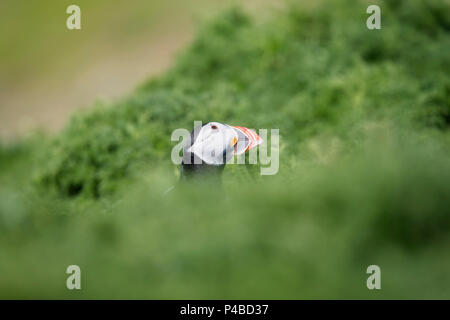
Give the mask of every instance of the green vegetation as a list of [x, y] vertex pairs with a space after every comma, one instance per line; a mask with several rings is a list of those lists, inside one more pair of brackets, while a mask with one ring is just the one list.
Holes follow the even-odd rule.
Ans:
[[[88, 112], [75, 115], [66, 128], [54, 138], [33, 137], [18, 145], [2, 147], [0, 154], [0, 297], [33, 298], [450, 298], [450, 156], [449, 5], [441, 1], [408, 1], [382, 2], [382, 30], [372, 31], [365, 28], [365, 2], [337, 1], [324, 4], [291, 6], [262, 21], [234, 7], [205, 24], [172, 69], [163, 76], [144, 84], [129, 96], [113, 105], [98, 105]], [[162, 193], [176, 182], [176, 169], [170, 161], [170, 132], [181, 127], [191, 129], [194, 120], [215, 121], [258, 128], [280, 128], [280, 172], [274, 176], [259, 176], [255, 166], [227, 166], [222, 189], [210, 185], [180, 186], [163, 198]], [[74, 293], [65, 289], [65, 268], [72, 263], [82, 267], [82, 290]], [[375, 263], [382, 269], [382, 291], [366, 290], [366, 268]]]
[[201, 0], [191, 0], [188, 4], [182, 1], [172, 0], [167, 1], [159, 0], [146, 1], [142, 0], [134, 0], [135, 5], [131, 6], [125, 2], [112, 3], [106, 0], [77, 0], [76, 4], [82, 8], [82, 32], [71, 32], [65, 27], [67, 17], [66, 8], [75, 2], [68, 0], [62, 0], [57, 2], [50, 0], [27, 1], [3, 0], [0, 8], [3, 14], [0, 24], [0, 70], [2, 70], [0, 77], [7, 85], [10, 81], [24, 80], [29, 76], [45, 76], [49, 73], [57, 75], [62, 72], [76, 73], [79, 66], [86, 58], [85, 51], [95, 56], [108, 54], [108, 50], [118, 51], [124, 46], [132, 46], [136, 41], [151, 38], [156, 32], [156, 26], [169, 17], [185, 20], [185, 16], [179, 12], [191, 12], [202, 6], [215, 8], [216, 4], [208, 4]]

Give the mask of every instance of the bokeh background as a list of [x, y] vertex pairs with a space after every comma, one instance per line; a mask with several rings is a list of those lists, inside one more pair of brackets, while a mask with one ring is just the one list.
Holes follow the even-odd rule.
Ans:
[[[39, 128], [54, 132], [62, 128], [74, 110], [91, 106], [95, 99], [115, 99], [130, 91], [140, 82], [165, 70], [172, 64], [175, 54], [190, 41], [199, 22], [227, 7], [238, 2], [234, 1], [200, 0], [181, 1], [177, 0], [152, 0], [116, 1], [112, 3], [104, 0], [56, 1], [44, 0], [16, 1], [4, 0], [1, 4], [0, 36], [2, 40], [0, 44], [0, 136], [4, 139], [15, 139], [32, 129]], [[66, 8], [72, 4], [78, 4], [82, 10], [82, 30], [77, 32], [66, 29]], [[257, 8], [262, 5], [274, 7], [279, 5], [263, 0], [251, 0], [241, 3], [247, 8]]]
[[[0, 25], [0, 298], [167, 298], [300, 298], [450, 298], [450, 137], [449, 133], [450, 115], [450, 5], [448, 1], [248, 1], [244, 3], [220, 1], [77, 1], [82, 10], [82, 30], [67, 31], [65, 9], [72, 1], [2, 1]], [[172, 131], [177, 128], [192, 129], [193, 120], [216, 121], [255, 128], [280, 129], [280, 172], [274, 176], [261, 176], [256, 165], [230, 165], [225, 169], [222, 187], [211, 182], [178, 185], [178, 168], [170, 161]], [[82, 270], [82, 291], [67, 291], [65, 269], [75, 263]], [[366, 268], [374, 263], [382, 268], [382, 290], [369, 291], [366, 286]], [[378, 4], [382, 11], [382, 30], [366, 29], [367, 5]], [[176, 189], [164, 196], [164, 192], [174, 184]]]

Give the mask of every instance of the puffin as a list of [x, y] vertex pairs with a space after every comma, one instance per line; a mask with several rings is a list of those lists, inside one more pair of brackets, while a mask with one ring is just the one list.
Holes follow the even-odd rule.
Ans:
[[210, 122], [198, 127], [191, 132], [190, 137], [183, 148], [183, 154], [180, 169], [180, 180], [185, 181], [195, 179], [212, 179], [219, 180], [227, 162], [236, 155], [240, 155], [263, 143], [263, 139], [254, 131], [248, 128], [240, 126], [233, 126], [217, 122]]

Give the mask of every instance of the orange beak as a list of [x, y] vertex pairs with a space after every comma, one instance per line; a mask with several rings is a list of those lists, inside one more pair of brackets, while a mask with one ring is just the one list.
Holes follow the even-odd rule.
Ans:
[[254, 131], [245, 127], [237, 126], [232, 126], [235, 130], [238, 135], [237, 145], [236, 143], [235, 146], [235, 154], [238, 155], [246, 152], [260, 144], [263, 143], [263, 139]]

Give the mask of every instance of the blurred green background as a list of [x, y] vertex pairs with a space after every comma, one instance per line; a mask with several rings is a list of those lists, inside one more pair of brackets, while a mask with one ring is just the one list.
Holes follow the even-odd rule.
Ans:
[[[82, 0], [74, 2], [69, 0], [54, 1], [48, 0], [5, 0], [0, 3], [0, 109], [0, 138], [13, 140], [38, 126], [52, 131], [58, 131], [66, 122], [74, 110], [91, 105], [95, 99], [115, 99], [133, 89], [136, 84], [151, 76], [161, 73], [172, 63], [175, 53], [192, 39], [195, 26], [198, 22], [214, 14], [236, 1], [200, 0], [181, 1], [177, 0], [138, 0], [128, 1]], [[80, 6], [82, 17], [82, 28], [79, 32], [66, 29], [66, 8], [74, 3]], [[254, 8], [269, 1], [261, 0], [245, 1], [246, 8]]]
[[[68, 124], [54, 134], [32, 130], [13, 142], [5, 140], [0, 150], [0, 298], [150, 298], [154, 299], [237, 298], [305, 299], [314, 298], [414, 298], [450, 299], [450, 77], [450, 5], [448, 1], [375, 1], [382, 9], [382, 30], [367, 30], [366, 25], [368, 2], [340, 0], [275, 4], [265, 1], [251, 6], [203, 4], [145, 2], [115, 7], [102, 1], [82, 2], [82, 33], [72, 33], [54, 26], [64, 23], [65, 16], [54, 18], [66, 6], [8, 6], [11, 13], [1, 26], [2, 38], [10, 39], [1, 46], [2, 83], [57, 75], [63, 83], [79, 63], [96, 63], [89, 53], [94, 43], [100, 47], [98, 57], [113, 55], [115, 46], [123, 52], [140, 50], [136, 44], [174, 22], [199, 13], [202, 17], [192, 36], [184, 34], [185, 47], [170, 66], [168, 61], [157, 77], [150, 77], [119, 98], [91, 100], [90, 107], [75, 113]], [[274, 176], [260, 176], [258, 165], [230, 165], [225, 169], [222, 187], [205, 183], [177, 186], [174, 191], [163, 197], [164, 190], [177, 183], [178, 168], [170, 161], [170, 133], [177, 128], [192, 129], [193, 120], [214, 121], [256, 128], [280, 129], [280, 172]], [[67, 291], [65, 269], [75, 263], [82, 270], [82, 291]], [[381, 266], [382, 290], [368, 291], [366, 268], [373, 264]], [[38, 37], [29, 35], [19, 15], [23, 7], [37, 24]], [[10, 35], [15, 32], [30, 36], [26, 41]], [[51, 19], [38, 20], [40, 10]], [[9, 106], [2, 101], [2, 116]], [[115, 69], [115, 63], [104, 69]]]

